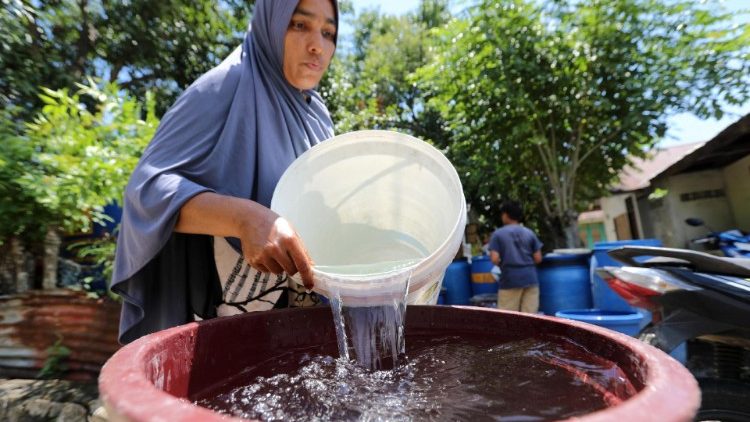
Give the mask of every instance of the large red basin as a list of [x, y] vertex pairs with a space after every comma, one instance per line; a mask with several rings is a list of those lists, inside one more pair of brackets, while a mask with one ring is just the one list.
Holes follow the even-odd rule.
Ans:
[[[240, 421], [191, 404], [186, 398], [220, 384], [246, 367], [278, 355], [279, 351], [336, 342], [330, 307], [317, 307], [259, 312], [183, 325], [146, 336], [122, 348], [104, 365], [99, 380], [100, 393], [111, 421]], [[618, 364], [638, 393], [618, 405], [577, 418], [580, 422], [611, 421], [692, 421], [700, 403], [700, 393], [696, 381], [684, 367], [664, 353], [633, 338], [602, 328], [574, 321], [484, 308], [448, 306], [408, 306], [406, 321], [406, 336], [418, 336], [460, 332], [480, 335], [502, 341], [529, 338], [538, 333], [566, 336], [584, 347], [591, 353]]]

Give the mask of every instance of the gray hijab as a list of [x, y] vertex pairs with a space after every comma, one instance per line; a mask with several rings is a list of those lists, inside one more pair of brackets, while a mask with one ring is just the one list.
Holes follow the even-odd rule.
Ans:
[[302, 93], [287, 82], [283, 75], [284, 38], [298, 0], [257, 0], [250, 28], [245, 36], [243, 44], [219, 65], [202, 76], [183, 93], [164, 116], [153, 139], [144, 152], [126, 187], [120, 232], [118, 236], [112, 290], [124, 298], [120, 324], [120, 342], [128, 342], [150, 332], [191, 321], [194, 313], [204, 318], [213, 316], [219, 286], [209, 236], [173, 234], [179, 210], [186, 201], [204, 191], [251, 199], [268, 207], [279, 178], [294, 159], [314, 145], [333, 136], [332, 121], [319, 95], [313, 91]]

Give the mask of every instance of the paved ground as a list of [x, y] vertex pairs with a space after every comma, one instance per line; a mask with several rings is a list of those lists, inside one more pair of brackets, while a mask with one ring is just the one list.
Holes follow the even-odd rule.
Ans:
[[96, 384], [90, 383], [86, 384], [60, 380], [0, 379], [0, 420], [11, 422], [35, 422], [39, 421], [80, 422], [103, 422], [107, 420], [99, 416], [101, 410], [97, 411], [101, 404], [98, 397], [98, 390]]

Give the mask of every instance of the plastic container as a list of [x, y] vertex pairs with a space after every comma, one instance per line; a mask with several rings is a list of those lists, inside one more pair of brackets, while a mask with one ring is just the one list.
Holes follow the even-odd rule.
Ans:
[[112, 221], [106, 221], [104, 225], [94, 224], [92, 226], [93, 233], [95, 237], [100, 237], [108, 234], [112, 235], [121, 221], [123, 209], [121, 207], [117, 202], [112, 202], [104, 207], [104, 214], [109, 217]]
[[472, 257], [471, 270], [471, 285], [473, 294], [478, 295], [486, 293], [497, 293], [499, 287], [499, 283], [495, 278], [492, 272], [494, 265], [488, 256], [482, 255]]
[[628, 240], [608, 242], [597, 242], [594, 246], [590, 267], [592, 290], [593, 307], [600, 309], [632, 312], [640, 309], [631, 306], [608, 286], [606, 282], [597, 275], [593, 269], [605, 266], [622, 266], [622, 264], [610, 257], [607, 253], [610, 250], [619, 247], [632, 245], [639, 246], [662, 246], [661, 240], [657, 239], [636, 239], [634, 240]]
[[[231, 381], [246, 368], [260, 365], [286, 351], [319, 348], [326, 344], [331, 353], [336, 353], [336, 335], [330, 306], [253, 312], [187, 324], [147, 335], [123, 347], [111, 357], [102, 370], [99, 379], [100, 396], [110, 421], [165, 421], [238, 422], [245, 419], [220, 414], [194, 404], [191, 398]], [[599, 327], [571, 320], [474, 307], [438, 306], [409, 306], [406, 313], [405, 329], [406, 343], [416, 336], [483, 336], [499, 344], [509, 341], [543, 336], [547, 339], [570, 339], [596, 357], [616, 364], [636, 391], [632, 396], [595, 373], [577, 371], [581, 381], [592, 386], [592, 393], [613, 399], [613, 405], [599, 411], [574, 416], [576, 422], [637, 421], [680, 422], [692, 421], [700, 405], [700, 392], [696, 381], [686, 368], [664, 353], [637, 340]], [[523, 389], [530, 390], [547, 380], [529, 378]], [[569, 362], [562, 360], [557, 363], [562, 371], [570, 371]]]
[[478, 295], [472, 296], [469, 300], [472, 306], [490, 308], [497, 308], [497, 303], [498, 297], [497, 293], [483, 293]]
[[584, 322], [603, 327], [634, 337], [639, 333], [641, 322], [645, 316], [640, 312], [620, 311], [593, 309], [574, 309], [572, 310], [565, 310], [556, 312], [554, 316]]
[[[314, 146], [291, 164], [279, 180], [270, 207], [291, 222], [303, 240], [314, 262], [315, 291], [329, 298], [338, 293], [348, 306], [368, 306], [389, 303], [403, 295], [403, 286], [409, 281], [407, 301], [411, 304], [436, 304], [444, 272], [461, 244], [466, 218], [466, 205], [458, 174], [445, 156], [429, 144], [411, 136], [390, 131], [358, 131], [344, 134]], [[293, 279], [302, 282], [297, 274]]]
[[438, 305], [442, 305], [446, 304], [446, 296], [447, 290], [443, 285], [440, 290], [440, 291], [437, 302]]
[[540, 310], [548, 315], [554, 315], [559, 311], [569, 309], [586, 309], [592, 307], [592, 300], [591, 285], [589, 277], [589, 260], [592, 252], [588, 250], [582, 250], [574, 252], [550, 253], [546, 254], [537, 269], [540, 292]]
[[443, 280], [443, 286], [446, 290], [445, 297], [445, 304], [454, 305], [468, 305], [472, 294], [470, 280], [471, 275], [470, 266], [465, 259], [453, 261], [447, 268]]

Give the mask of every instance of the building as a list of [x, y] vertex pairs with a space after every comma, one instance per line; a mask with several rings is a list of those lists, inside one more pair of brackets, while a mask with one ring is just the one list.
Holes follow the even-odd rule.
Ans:
[[724, 230], [736, 228], [746, 231], [750, 230], [750, 113], [731, 125], [709, 141], [656, 149], [644, 159], [635, 159], [631, 165], [622, 170], [619, 183], [612, 189], [612, 195], [601, 199], [601, 223], [604, 227], [604, 239], [609, 241], [645, 238], [660, 238], [666, 247], [688, 247], [691, 239], [699, 237], [707, 233], [705, 228], [688, 226], [684, 221], [689, 217], [701, 218], [712, 230]]

